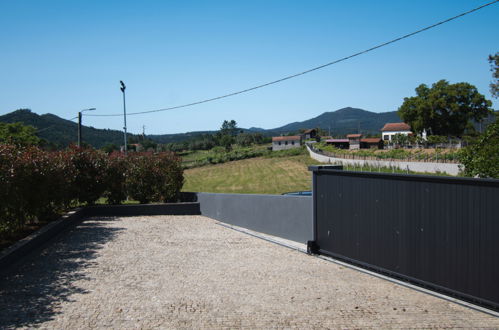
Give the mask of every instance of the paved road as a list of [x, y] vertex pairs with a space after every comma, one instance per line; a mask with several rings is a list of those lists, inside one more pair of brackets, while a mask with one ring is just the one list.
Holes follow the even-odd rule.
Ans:
[[152, 217], [131, 217], [87, 220], [69, 233], [29, 259], [0, 282], [0, 328], [33, 327], [66, 329], [101, 328], [334, 328], [499, 328], [499, 319], [399, 285], [220, 226], [214, 220], [199, 216], [156, 216]]

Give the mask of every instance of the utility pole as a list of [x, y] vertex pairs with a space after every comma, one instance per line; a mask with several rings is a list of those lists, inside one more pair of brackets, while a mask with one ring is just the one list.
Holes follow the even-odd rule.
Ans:
[[81, 140], [82, 134], [81, 130], [82, 122], [82, 111], [78, 112], [78, 137], [77, 144], [78, 148], [81, 148]]
[[95, 108], [90, 108], [88, 109], [84, 109], [79, 112], [78, 113], [78, 138], [77, 145], [79, 149], [81, 147], [82, 137], [82, 112], [87, 111], [92, 111], [97, 109]]
[[143, 125], [143, 132], [142, 136], [143, 138], [143, 142], [145, 139], [145, 125]]
[[123, 81], [120, 80], [121, 87], [120, 88], [123, 94], [123, 98], [124, 116], [124, 152], [126, 156], [127, 154], [127, 134], [126, 115], [126, 108], [125, 95], [125, 91], [126, 87]]

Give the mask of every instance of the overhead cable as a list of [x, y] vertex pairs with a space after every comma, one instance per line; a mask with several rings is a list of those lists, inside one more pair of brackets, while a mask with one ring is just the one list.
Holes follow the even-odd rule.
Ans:
[[[350, 59], [367, 53], [413, 36], [462, 17], [499, 2], [499, 0], [495, 0], [460, 14], [423, 28], [413, 32], [391, 40], [367, 49], [339, 59], [333, 61], [307, 70], [302, 72], [290, 75], [273, 81], [249, 88], [220, 96], [207, 99], [182, 105], [153, 110], [128, 113], [126, 115], [137, 115], [158, 112], [173, 110], [192, 106], [210, 102], [248, 92], [275, 84], [313, 72], [324, 68]], [[86, 114], [86, 116], [106, 117], [115, 116], [121, 116], [124, 114], [118, 113], [116, 114]]]

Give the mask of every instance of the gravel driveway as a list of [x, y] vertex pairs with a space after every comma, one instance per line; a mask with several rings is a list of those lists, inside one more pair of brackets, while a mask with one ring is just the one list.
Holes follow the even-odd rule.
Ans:
[[0, 281], [0, 328], [33, 327], [66, 329], [95, 328], [303, 328], [499, 328], [498, 318], [314, 257], [221, 226], [214, 220], [200, 216], [152, 216], [91, 219], [84, 222], [43, 250], [35, 254]]

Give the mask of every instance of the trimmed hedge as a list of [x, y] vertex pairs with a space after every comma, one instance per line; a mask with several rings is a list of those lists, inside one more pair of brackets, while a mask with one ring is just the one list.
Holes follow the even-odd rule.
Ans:
[[155, 153], [132, 153], [127, 157], [118, 153], [109, 155], [93, 149], [84, 149], [72, 147], [64, 151], [50, 152], [34, 147], [26, 147], [10, 145], [0, 145], [0, 240], [21, 230], [28, 224], [46, 221], [72, 206], [95, 203], [100, 197], [106, 197], [109, 204], [118, 204], [130, 197], [143, 203], [152, 202], [177, 202], [183, 183], [183, 171], [180, 158], [171, 152]]

